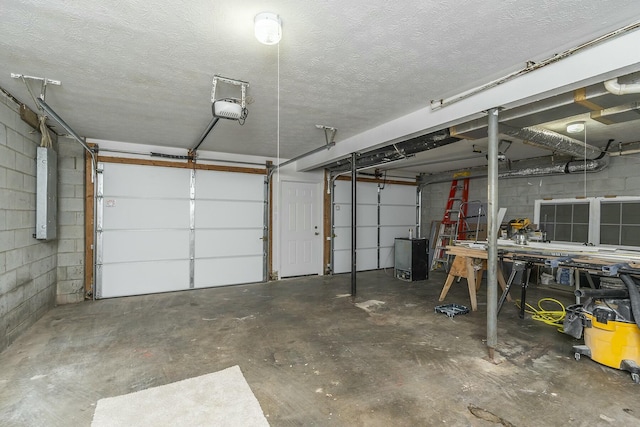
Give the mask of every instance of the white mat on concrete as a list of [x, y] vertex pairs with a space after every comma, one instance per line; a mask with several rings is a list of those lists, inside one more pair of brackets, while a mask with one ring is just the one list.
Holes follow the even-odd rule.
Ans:
[[238, 366], [234, 366], [221, 371], [129, 394], [98, 400], [91, 427], [143, 426], [269, 426], [260, 406]]

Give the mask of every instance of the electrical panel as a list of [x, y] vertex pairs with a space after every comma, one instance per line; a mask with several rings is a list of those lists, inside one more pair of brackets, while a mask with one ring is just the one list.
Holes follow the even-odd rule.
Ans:
[[41, 240], [54, 240], [57, 236], [57, 155], [53, 148], [47, 147], [37, 147], [36, 186], [36, 227], [35, 238]]

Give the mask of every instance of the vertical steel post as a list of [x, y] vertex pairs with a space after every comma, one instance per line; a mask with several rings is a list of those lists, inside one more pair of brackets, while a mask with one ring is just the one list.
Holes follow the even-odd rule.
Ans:
[[190, 207], [189, 246], [189, 288], [192, 289], [195, 287], [195, 204], [196, 170], [191, 168], [190, 181]]
[[270, 256], [269, 245], [270, 245], [269, 238], [270, 216], [271, 214], [270, 195], [271, 169], [269, 169], [264, 179], [264, 199], [263, 222], [263, 234], [262, 238], [263, 242], [263, 282], [269, 282], [269, 268], [271, 260]]
[[490, 360], [494, 359], [494, 351], [497, 344], [497, 269], [498, 265], [497, 234], [499, 224], [497, 224], [498, 204], [498, 149], [499, 143], [498, 132], [498, 108], [493, 108], [488, 111], [488, 195], [488, 254], [487, 277], [487, 343]]
[[357, 221], [357, 196], [356, 191], [357, 185], [356, 177], [357, 173], [356, 166], [356, 153], [354, 152], [351, 157], [351, 172], [352, 194], [352, 233], [351, 246], [352, 250], [351, 259], [352, 266], [351, 267], [351, 296], [356, 297], [356, 267], [357, 263], [356, 250], [356, 241], [357, 235], [356, 231]]

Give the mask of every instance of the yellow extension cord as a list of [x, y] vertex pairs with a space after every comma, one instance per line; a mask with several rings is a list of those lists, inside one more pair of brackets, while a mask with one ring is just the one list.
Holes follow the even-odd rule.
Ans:
[[[538, 309], [527, 303], [525, 305], [525, 312], [532, 315], [532, 319], [535, 320], [540, 321], [546, 324], [557, 327], [559, 332], [563, 332], [563, 321], [566, 315], [566, 310], [563, 304], [558, 300], [551, 298], [543, 298], [538, 301]], [[543, 302], [551, 302], [560, 306], [561, 310], [548, 310], [543, 307]], [[521, 301], [517, 299], [515, 303], [518, 308], [520, 308]]]

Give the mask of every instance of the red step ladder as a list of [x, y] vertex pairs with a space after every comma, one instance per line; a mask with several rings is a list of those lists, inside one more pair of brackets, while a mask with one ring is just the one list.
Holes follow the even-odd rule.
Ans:
[[451, 258], [446, 252], [446, 246], [453, 244], [454, 240], [464, 240], [466, 233], [466, 222], [464, 219], [467, 215], [470, 172], [467, 171], [454, 174], [442, 222], [441, 223], [435, 241], [435, 247], [431, 265], [431, 271], [443, 266], [447, 272], [450, 266]]

